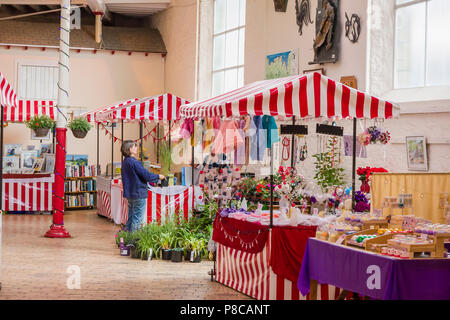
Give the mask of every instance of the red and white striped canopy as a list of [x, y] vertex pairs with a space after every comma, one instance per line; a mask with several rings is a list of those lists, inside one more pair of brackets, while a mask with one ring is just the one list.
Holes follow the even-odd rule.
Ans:
[[156, 120], [165, 121], [176, 120], [180, 118], [179, 110], [182, 105], [190, 102], [184, 99], [169, 93], [143, 98], [114, 109], [101, 112], [99, 112], [96, 116], [99, 121], [114, 122], [120, 120], [128, 121], [139, 120], [143, 120], [152, 121]]
[[15, 92], [4, 76], [0, 72], [0, 102], [4, 107], [4, 111], [3, 118], [5, 122], [23, 122], [29, 120], [35, 116], [47, 115], [54, 120], [56, 116], [54, 109], [55, 101], [41, 100], [26, 100], [18, 99]]
[[226, 117], [245, 115], [265, 115], [306, 118], [330, 118], [334, 117], [343, 119], [348, 118], [395, 118], [399, 116], [399, 107], [390, 102], [382, 100], [342, 84], [316, 72], [309, 74], [256, 82], [213, 98], [184, 105], [180, 109], [180, 115], [184, 118], [196, 118], [217, 116]]
[[79, 116], [86, 118], [90, 123], [100, 122], [102, 121], [97, 121], [97, 116], [99, 113], [108, 111], [116, 109], [128, 104], [129, 103], [133, 102], [138, 100], [138, 98], [132, 98], [134, 99], [127, 100], [110, 105], [106, 107], [102, 107], [96, 110], [83, 113]]

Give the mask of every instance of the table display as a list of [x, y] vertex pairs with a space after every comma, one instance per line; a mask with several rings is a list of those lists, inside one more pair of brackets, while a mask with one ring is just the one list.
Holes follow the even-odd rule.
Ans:
[[[314, 235], [316, 226], [283, 227], [278, 226], [271, 229], [259, 224], [226, 217], [219, 217], [214, 221], [213, 239], [217, 242], [215, 280], [221, 283], [258, 300], [309, 300], [309, 295], [302, 295], [296, 287], [296, 283], [307, 238]], [[319, 288], [319, 299], [326, 300], [334, 300], [340, 294], [341, 289], [325, 284]]]
[[54, 174], [4, 174], [3, 179], [2, 210], [9, 211], [25, 211], [29, 212], [34, 211], [41, 211], [52, 212], [52, 194], [54, 179]]
[[[183, 186], [155, 187], [149, 186], [147, 202], [147, 212], [146, 219], [147, 223], [156, 222], [159, 224], [164, 223], [172, 218], [177, 214], [182, 214], [181, 216], [187, 221], [192, 216], [194, 207], [200, 203], [203, 195], [201, 188], [197, 186]], [[98, 213], [110, 219], [117, 224], [126, 224], [128, 217], [128, 203], [126, 198], [123, 198], [123, 192], [121, 179], [110, 180], [109, 178], [99, 177], [97, 185], [98, 189]]]
[[397, 300], [450, 300], [450, 259], [411, 259], [405, 260], [332, 243], [317, 239], [309, 238], [303, 258], [301, 270], [298, 278], [297, 287], [303, 295], [307, 294], [312, 290], [311, 281], [314, 287], [316, 283], [333, 285], [374, 299]]

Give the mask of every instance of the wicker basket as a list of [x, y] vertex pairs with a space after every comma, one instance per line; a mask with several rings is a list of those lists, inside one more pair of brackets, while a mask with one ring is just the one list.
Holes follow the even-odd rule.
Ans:
[[74, 137], [82, 139], [83, 138], [87, 135], [87, 131], [77, 130], [72, 130], [72, 132], [74, 136]]
[[34, 129], [35, 136], [38, 137], [43, 137], [47, 136], [48, 132], [49, 132], [50, 128], [37, 128], [39, 129]]

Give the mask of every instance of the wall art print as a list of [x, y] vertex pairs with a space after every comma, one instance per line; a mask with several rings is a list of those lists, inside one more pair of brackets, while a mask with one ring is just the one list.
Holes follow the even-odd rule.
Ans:
[[408, 170], [417, 171], [428, 171], [428, 162], [427, 153], [426, 136], [407, 136], [406, 138], [407, 160]]
[[281, 78], [293, 75], [297, 75], [299, 71], [297, 50], [292, 50], [284, 52], [270, 55], [266, 56], [266, 79], [272, 79]]
[[313, 41], [313, 47], [315, 55], [313, 61], [308, 64], [316, 64], [333, 63], [337, 62], [339, 58], [340, 42], [340, 25], [339, 12], [340, 0], [318, 0], [318, 5], [316, 13], [316, 23], [315, 38]]

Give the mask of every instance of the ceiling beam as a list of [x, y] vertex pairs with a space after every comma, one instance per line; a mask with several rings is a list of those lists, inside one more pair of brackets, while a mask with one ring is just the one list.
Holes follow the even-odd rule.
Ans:
[[18, 11], [25, 13], [29, 12], [28, 11], [25, 6], [21, 5], [11, 5], [12, 7]]
[[[56, 5], [60, 6], [61, 2], [61, 0], [0, 0], [0, 6], [1, 4], [10, 5]], [[71, 0], [71, 5], [87, 5], [87, 0]]]

